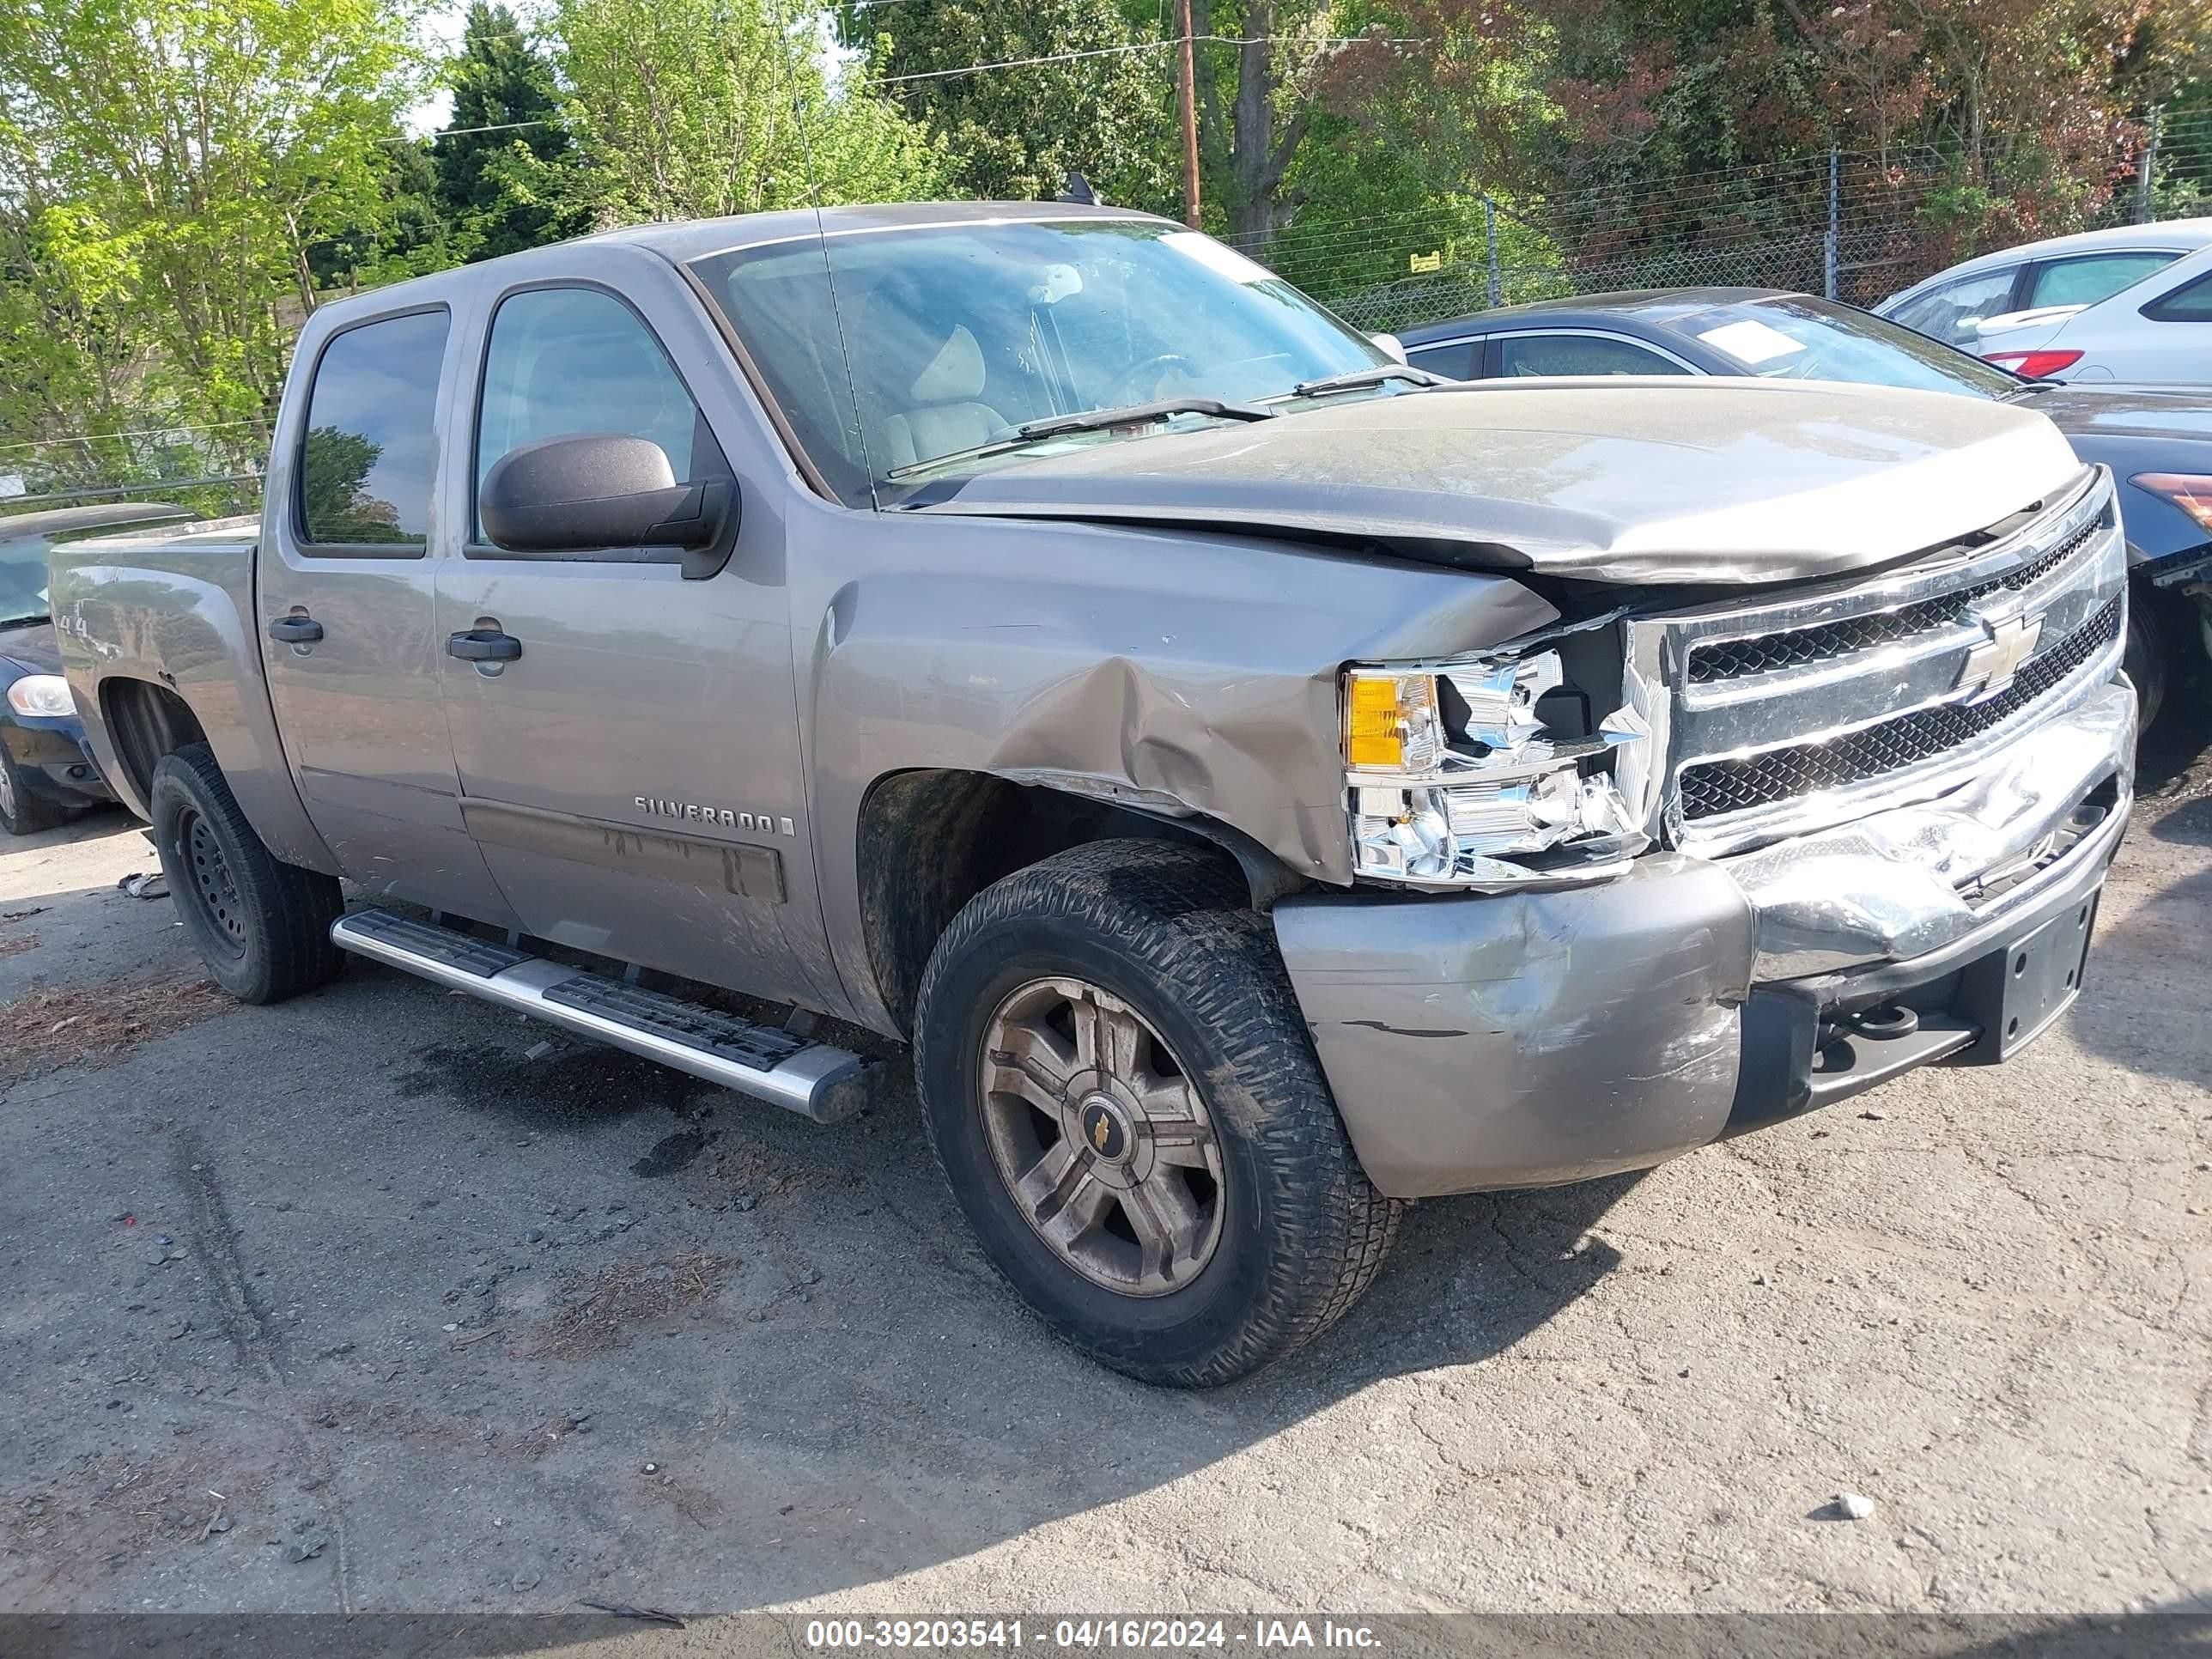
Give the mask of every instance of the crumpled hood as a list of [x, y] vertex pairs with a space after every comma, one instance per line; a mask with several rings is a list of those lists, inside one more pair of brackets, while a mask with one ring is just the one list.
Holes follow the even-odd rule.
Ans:
[[1759, 583], [1843, 574], [1891, 562], [1987, 526], [2063, 489], [2081, 466], [2052, 423], [2032, 409], [1935, 392], [1749, 379], [1613, 378], [1496, 381], [1336, 403], [1273, 420], [1072, 447], [933, 487], [910, 511], [1159, 524], [1357, 539], [1425, 562], [1619, 583]]

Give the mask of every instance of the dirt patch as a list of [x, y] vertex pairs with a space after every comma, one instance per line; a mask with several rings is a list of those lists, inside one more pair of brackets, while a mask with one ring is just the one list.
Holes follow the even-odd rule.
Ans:
[[0, 958], [5, 958], [21, 954], [35, 949], [40, 943], [40, 938], [36, 933], [11, 938], [0, 938]]
[[574, 1273], [563, 1276], [562, 1292], [568, 1302], [541, 1325], [534, 1356], [574, 1359], [617, 1347], [628, 1340], [637, 1326], [665, 1318], [713, 1300], [737, 1263], [734, 1260], [701, 1250], [665, 1262], [616, 1262], [590, 1279]]
[[722, 1515], [725, 1506], [721, 1499], [704, 1486], [684, 1480], [672, 1474], [643, 1477], [641, 1491], [645, 1498], [668, 1504], [683, 1518], [702, 1528], [708, 1528]]
[[192, 1026], [234, 1006], [211, 981], [167, 980], [39, 988], [0, 1010], [0, 1081], [16, 1081], [28, 1076], [74, 1066], [96, 1069], [124, 1059], [140, 1044]]
[[[257, 1506], [265, 1483], [239, 1472], [174, 1457], [140, 1457], [118, 1453], [85, 1458], [0, 1510], [0, 1549], [19, 1559], [29, 1573], [26, 1582], [43, 1589], [57, 1583], [72, 1563], [143, 1549], [158, 1538], [174, 1547], [205, 1542], [209, 1520], [220, 1510], [231, 1531], [243, 1510]], [[224, 1499], [214, 1498], [210, 1486], [223, 1491]]]

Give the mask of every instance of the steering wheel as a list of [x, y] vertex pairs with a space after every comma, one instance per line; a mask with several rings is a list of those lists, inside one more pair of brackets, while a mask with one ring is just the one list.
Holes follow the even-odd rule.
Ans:
[[[1158, 380], [1172, 368], [1191, 368], [1195, 366], [1187, 355], [1176, 352], [1164, 352], [1133, 363], [1115, 380], [1101, 406], [1111, 408], [1152, 401], [1159, 397]], [[1133, 383], [1148, 372], [1152, 379], [1151, 389], [1139, 397]]]

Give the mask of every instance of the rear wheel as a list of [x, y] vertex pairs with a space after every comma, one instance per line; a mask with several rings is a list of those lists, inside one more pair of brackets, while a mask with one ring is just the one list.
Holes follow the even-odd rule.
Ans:
[[69, 815], [65, 808], [32, 793], [24, 774], [3, 744], [0, 744], [0, 830], [12, 835], [26, 835], [53, 827], [65, 821]]
[[928, 1130], [956, 1196], [993, 1263], [1026, 1304], [1057, 1333], [1101, 1362], [1148, 1382], [1190, 1387], [1226, 1382], [1283, 1356], [1328, 1328], [1370, 1284], [1385, 1255], [1401, 1208], [1367, 1182], [1339, 1119], [1266, 923], [1246, 908], [1242, 882], [1206, 853], [1156, 843], [1119, 841], [1073, 849], [1007, 878], [971, 901], [939, 944], [921, 988], [915, 1057]]
[[343, 971], [345, 956], [329, 942], [329, 929], [344, 908], [338, 883], [331, 877], [283, 863], [270, 854], [240, 811], [207, 744], [198, 743], [166, 756], [155, 769], [150, 794], [154, 834], [172, 897], [185, 927], [218, 986], [243, 1001], [258, 1004], [278, 1001], [326, 983]]

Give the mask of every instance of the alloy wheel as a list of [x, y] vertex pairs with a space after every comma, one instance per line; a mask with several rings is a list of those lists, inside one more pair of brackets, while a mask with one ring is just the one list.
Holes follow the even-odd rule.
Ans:
[[1211, 1260], [1221, 1237], [1224, 1192], [1220, 1146], [1200, 1090], [1149, 1022], [1129, 1006], [1085, 980], [1057, 977], [1029, 981], [1006, 996], [984, 1031], [981, 1104], [986, 1139], [1008, 1193], [1040, 1238], [1065, 1263], [1097, 1286], [1136, 1297], [1165, 1295], [1188, 1285]]

